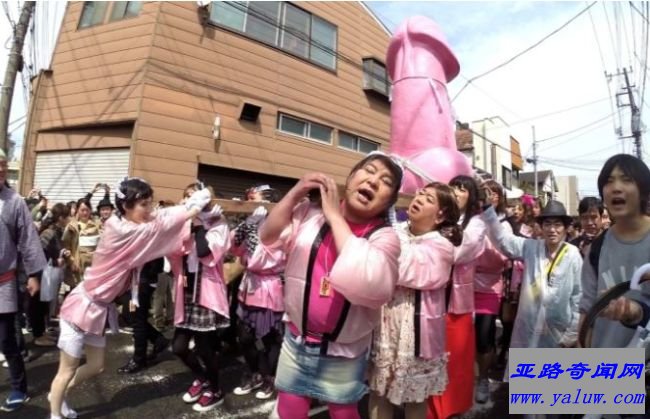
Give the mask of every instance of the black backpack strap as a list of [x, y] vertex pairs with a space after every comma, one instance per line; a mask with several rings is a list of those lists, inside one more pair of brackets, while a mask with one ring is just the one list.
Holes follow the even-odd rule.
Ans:
[[593, 269], [596, 274], [596, 277], [598, 277], [599, 265], [599, 261], [600, 255], [604, 241], [607, 230], [605, 230], [592, 241], [590, 250], [588, 256], [589, 262]]
[[[320, 354], [325, 355], [327, 354], [329, 343], [337, 340], [340, 333], [341, 332], [346, 321], [352, 304], [346, 299], [344, 299], [344, 305], [341, 314], [333, 331], [328, 333], [324, 333], [321, 340]], [[391, 226], [387, 223], [381, 223], [369, 230], [363, 237], [365, 239], [369, 239], [373, 233], [385, 227]], [[305, 310], [305, 315], [303, 319], [303, 323], [306, 328], [307, 321], [306, 316], [307, 310]]]
[[449, 306], [451, 298], [451, 296], [453, 288], [453, 278], [455, 267], [453, 264], [450, 273], [449, 280], [447, 286], [445, 290], [446, 312], [450, 311], [449, 310]]

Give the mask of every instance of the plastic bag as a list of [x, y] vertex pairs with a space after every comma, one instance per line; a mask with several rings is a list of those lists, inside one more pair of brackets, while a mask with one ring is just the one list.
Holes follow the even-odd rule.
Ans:
[[63, 278], [63, 269], [58, 267], [53, 266], [51, 261], [49, 261], [42, 274], [40, 288], [40, 301], [47, 302], [53, 301], [57, 297]]

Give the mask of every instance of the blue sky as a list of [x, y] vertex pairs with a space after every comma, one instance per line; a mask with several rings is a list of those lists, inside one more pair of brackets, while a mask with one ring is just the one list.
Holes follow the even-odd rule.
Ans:
[[[517, 60], [470, 85], [453, 103], [458, 118], [465, 122], [499, 115], [511, 125], [512, 134], [520, 141], [523, 155], [531, 153], [531, 125], [535, 125], [538, 140], [551, 137], [585, 126], [589, 127], [539, 144], [540, 169], [550, 168], [560, 175], [576, 174], [579, 179], [579, 189], [585, 194], [595, 194], [598, 170], [606, 158], [621, 150], [631, 151], [630, 140], [623, 143], [616, 139], [613, 127], [620, 126], [629, 132], [629, 110], [622, 113], [622, 124], [612, 112], [609, 92], [616, 93], [622, 79], [614, 79], [608, 85], [603, 71], [614, 72], [625, 65], [633, 68], [632, 81], [641, 86], [645, 51], [641, 48], [643, 19], [624, 2], [606, 2], [597, 4], [562, 30]], [[391, 30], [409, 16], [424, 15], [436, 21], [445, 33], [461, 64], [461, 74], [448, 86], [450, 97], [454, 97], [466, 80], [505, 61], [558, 28], [587, 6], [587, 2], [366, 2]], [[40, 52], [37, 56], [37, 68], [48, 64], [66, 1], [52, 2], [37, 2], [37, 45]], [[10, 121], [16, 120], [25, 114], [25, 102], [22, 86], [18, 81]], [[0, 13], [0, 40], [4, 41], [12, 34], [5, 15]], [[541, 118], [533, 117], [591, 102], [591, 104], [558, 114]], [[16, 21], [20, 3], [9, 1], [10, 14]], [[22, 140], [23, 129], [18, 122], [10, 127], [15, 128], [14, 138]], [[0, 74], [4, 74], [7, 53], [0, 56]], [[650, 108], [643, 104], [643, 120]], [[641, 2], [635, 2], [636, 7], [642, 10]], [[32, 44], [27, 41], [28, 56]], [[605, 117], [601, 123], [590, 124]]]

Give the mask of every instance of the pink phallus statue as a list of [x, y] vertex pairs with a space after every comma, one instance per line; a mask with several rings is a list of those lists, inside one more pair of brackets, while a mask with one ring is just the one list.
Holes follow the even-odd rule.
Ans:
[[403, 193], [412, 194], [419, 188], [432, 181], [448, 182], [454, 177], [461, 174], [472, 176], [473, 170], [467, 157], [457, 150], [451, 106], [445, 85], [455, 78], [461, 70], [458, 61], [448, 45], [444, 36], [435, 22], [426, 17], [416, 16], [408, 19], [397, 29], [390, 42], [387, 53], [387, 69], [393, 82], [391, 112], [391, 132], [390, 153], [401, 158], [406, 169], [402, 189]]

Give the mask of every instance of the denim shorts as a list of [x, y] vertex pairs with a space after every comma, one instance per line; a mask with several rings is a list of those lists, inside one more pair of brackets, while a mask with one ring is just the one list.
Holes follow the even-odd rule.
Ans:
[[321, 349], [320, 344], [304, 343], [302, 338], [293, 336], [287, 329], [285, 334], [276, 375], [275, 385], [278, 390], [288, 393], [320, 400], [328, 403], [341, 404], [350, 404], [358, 402], [368, 390], [365, 380], [365, 376], [368, 359], [367, 353], [356, 358], [349, 358], [330, 356], [320, 354]]

